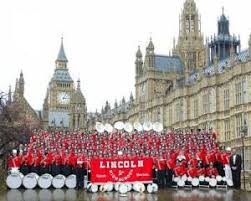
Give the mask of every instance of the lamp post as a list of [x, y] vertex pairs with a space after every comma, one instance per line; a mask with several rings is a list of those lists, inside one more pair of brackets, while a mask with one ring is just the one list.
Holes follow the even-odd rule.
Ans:
[[243, 166], [243, 178], [244, 186], [244, 190], [246, 190], [245, 181], [245, 150], [244, 152], [245, 148], [244, 140], [247, 134], [248, 130], [247, 124], [245, 119], [244, 122], [244, 124], [241, 129], [241, 133], [242, 145], [242, 150]]

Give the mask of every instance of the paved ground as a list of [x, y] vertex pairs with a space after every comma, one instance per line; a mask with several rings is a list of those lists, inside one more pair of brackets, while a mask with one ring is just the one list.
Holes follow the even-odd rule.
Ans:
[[95, 193], [95, 194], [84, 192], [86, 191], [63, 189], [49, 190], [10, 190], [0, 195], [0, 200], [13, 201], [128, 201], [190, 201], [251, 201], [251, 193], [233, 190], [209, 190], [211, 189], [203, 190], [196, 189], [192, 190], [177, 190], [173, 189], [161, 190], [156, 194], [150, 194], [146, 193], [140, 194], [141, 193], [132, 192], [128, 193], [126, 197], [121, 196], [117, 192], [107, 193]]

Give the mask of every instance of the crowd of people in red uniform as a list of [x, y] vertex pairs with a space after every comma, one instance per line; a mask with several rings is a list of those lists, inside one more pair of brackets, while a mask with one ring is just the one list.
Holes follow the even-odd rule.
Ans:
[[[40, 175], [45, 173], [49, 173], [53, 175], [62, 174], [67, 176], [73, 173], [79, 177], [79, 188], [84, 184], [80, 180], [85, 176], [90, 168], [90, 162], [91, 158], [107, 158], [122, 157], [126, 158], [137, 157], [151, 157], [153, 160], [153, 176], [157, 181], [160, 186], [172, 185], [173, 177], [185, 175], [192, 177], [197, 177], [201, 175], [212, 177], [218, 175], [224, 176], [224, 165], [229, 164], [229, 160], [231, 153], [220, 150], [216, 139], [216, 133], [211, 130], [181, 131], [163, 131], [159, 133], [152, 131], [135, 131], [131, 133], [116, 130], [111, 133], [99, 133], [96, 131], [91, 132], [69, 131], [57, 131], [49, 132], [44, 130], [40, 130], [33, 133], [28, 144], [20, 145], [17, 150], [9, 157], [8, 164], [8, 168], [19, 168], [24, 175], [30, 172], [34, 172]], [[123, 153], [123, 155], [119, 157], [118, 152]]]

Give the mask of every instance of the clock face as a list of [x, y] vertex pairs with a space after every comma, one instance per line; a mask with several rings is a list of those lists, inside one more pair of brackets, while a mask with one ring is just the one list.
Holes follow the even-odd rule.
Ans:
[[65, 92], [61, 92], [57, 94], [59, 95], [58, 96], [57, 99], [58, 97], [58, 102], [61, 104], [69, 104], [70, 102], [70, 97], [69, 93]]

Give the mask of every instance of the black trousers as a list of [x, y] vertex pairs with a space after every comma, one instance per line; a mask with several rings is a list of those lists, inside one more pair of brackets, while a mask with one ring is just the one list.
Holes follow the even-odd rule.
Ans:
[[225, 176], [225, 172], [224, 169], [223, 164], [219, 162], [215, 162], [214, 166], [217, 170], [220, 176], [224, 177]]
[[232, 176], [234, 187], [234, 188], [238, 188], [237, 189], [241, 187], [241, 171], [239, 170], [232, 170]]
[[77, 183], [77, 188], [80, 189], [84, 187], [84, 178], [85, 172], [84, 168], [80, 167], [76, 167], [78, 168], [75, 168]]
[[57, 176], [55, 175], [61, 174], [61, 166], [60, 165], [52, 164], [51, 169], [51, 175], [53, 176]]
[[72, 167], [68, 165], [63, 165], [62, 168], [62, 174], [67, 177], [68, 176], [72, 174]]
[[37, 166], [32, 165], [30, 168], [30, 172], [31, 172], [39, 174], [39, 169], [41, 169]]
[[49, 166], [40, 166], [39, 175], [46, 174], [44, 173], [49, 173], [50, 175], [50, 171]]
[[25, 165], [21, 165], [20, 170], [20, 172], [24, 175], [28, 174], [29, 172], [30, 174], [30, 167], [29, 166], [24, 164]]
[[164, 187], [165, 185], [165, 175], [166, 177], [165, 173], [166, 175], [166, 170], [165, 169], [163, 170], [158, 170], [157, 173], [157, 178], [158, 184], [160, 187]]
[[172, 178], [174, 173], [172, 169], [167, 169], [166, 172], [166, 185], [169, 187], [173, 186], [172, 185]]

